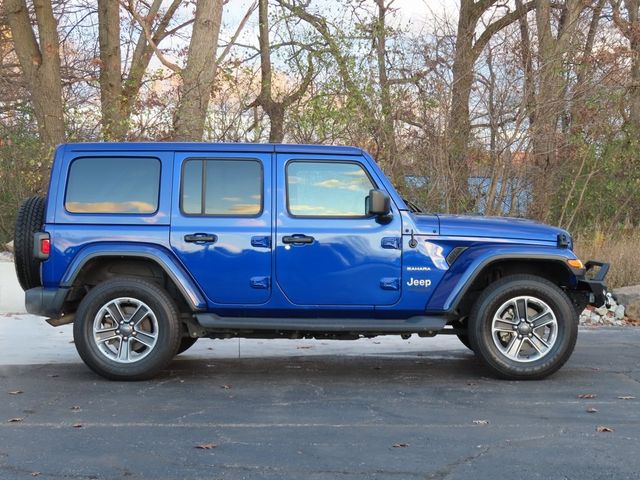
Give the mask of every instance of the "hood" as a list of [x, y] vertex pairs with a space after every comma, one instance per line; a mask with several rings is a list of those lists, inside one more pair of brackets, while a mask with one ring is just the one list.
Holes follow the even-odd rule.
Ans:
[[535, 222], [527, 219], [504, 217], [467, 216], [455, 215], [437, 215], [440, 223], [440, 235], [447, 236], [481, 237], [486, 238], [543, 241], [558, 244], [558, 235], [565, 235], [568, 241], [571, 237], [564, 229]]

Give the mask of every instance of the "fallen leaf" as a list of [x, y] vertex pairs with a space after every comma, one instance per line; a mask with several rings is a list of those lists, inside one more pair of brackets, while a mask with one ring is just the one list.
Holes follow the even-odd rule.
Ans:
[[613, 428], [601, 425], [596, 427], [596, 431], [601, 433], [604, 432], [614, 432], [614, 430]]
[[231, 389], [232, 387], [232, 385], [222, 385], [221, 388], [224, 389]]
[[598, 411], [597, 409], [593, 407], [590, 407], [586, 409], [586, 412], [589, 413], [597, 413]]
[[597, 397], [597, 395], [596, 394], [588, 393], [584, 393], [582, 394], [578, 394], [578, 396], [577, 397], [581, 399], [593, 399]]
[[397, 443], [392, 445], [393, 448], [404, 448], [409, 447], [409, 444], [407, 443]]
[[619, 396], [618, 399], [625, 400], [632, 400], [636, 398], [636, 397], [628, 395], [626, 396]]
[[19, 390], [15, 390], [13, 391], [9, 391], [8, 394], [13, 395], [18, 395], [24, 393], [23, 391]]
[[83, 428], [84, 425], [80, 423], [77, 423], [72, 425], [72, 428], [77, 428], [75, 429]]
[[487, 420], [473, 420], [473, 423], [477, 425], [488, 425], [489, 423], [489, 421]]
[[195, 448], [200, 449], [206, 450], [211, 449], [217, 448], [217, 444], [211, 443], [203, 443], [205, 444], [200, 444], [195, 446]]
[[16, 423], [21, 422], [25, 419], [21, 417], [16, 417], [14, 418], [10, 418], [8, 421], [8, 423]]

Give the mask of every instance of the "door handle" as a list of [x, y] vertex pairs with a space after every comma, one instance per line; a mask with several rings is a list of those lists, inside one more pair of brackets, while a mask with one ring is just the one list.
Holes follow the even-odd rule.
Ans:
[[213, 234], [199, 233], [195, 233], [193, 234], [189, 234], [184, 236], [184, 241], [191, 243], [215, 243], [218, 239], [217, 235]]
[[289, 236], [283, 236], [281, 241], [285, 244], [310, 244], [314, 242], [314, 237], [301, 234], [297, 234]]

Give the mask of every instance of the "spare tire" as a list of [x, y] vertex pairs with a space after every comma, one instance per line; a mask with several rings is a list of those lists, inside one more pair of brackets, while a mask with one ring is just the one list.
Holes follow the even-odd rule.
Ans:
[[29, 289], [41, 286], [40, 271], [40, 260], [34, 256], [34, 234], [41, 229], [44, 222], [45, 199], [40, 196], [34, 196], [25, 200], [19, 208], [16, 220], [14, 240], [14, 261], [18, 280], [21, 286], [25, 291]]

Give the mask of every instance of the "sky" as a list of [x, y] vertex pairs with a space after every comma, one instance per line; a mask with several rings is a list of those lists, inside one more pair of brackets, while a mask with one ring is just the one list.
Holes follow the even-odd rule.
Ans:
[[[438, 16], [447, 15], [455, 19], [457, 16], [459, 0], [395, 0], [392, 7], [397, 10], [394, 20], [400, 24], [407, 25], [412, 29], [419, 31], [429, 25], [429, 21], [434, 15]], [[245, 13], [254, 0], [230, 0], [225, 6], [221, 39], [229, 39]], [[246, 26], [242, 36], [243, 43], [257, 38], [257, 11]], [[339, 3], [339, 0], [313, 0], [310, 7], [320, 13], [331, 12], [331, 4]], [[371, 0], [370, 4], [373, 9], [375, 3]]]

